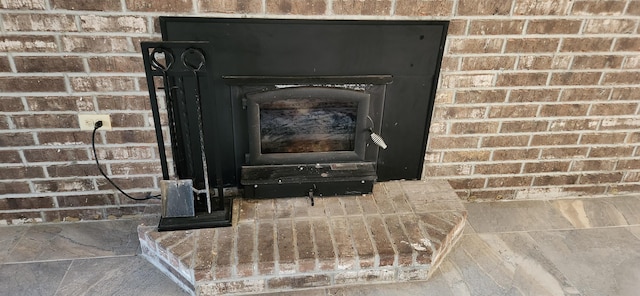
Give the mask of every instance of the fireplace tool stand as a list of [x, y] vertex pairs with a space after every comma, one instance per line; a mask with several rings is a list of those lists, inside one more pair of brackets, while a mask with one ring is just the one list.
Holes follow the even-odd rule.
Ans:
[[[225, 196], [220, 163], [221, 155], [219, 149], [212, 149], [213, 153], [205, 154], [205, 141], [213, 147], [217, 146], [211, 139], [219, 139], [216, 128], [203, 129], [202, 88], [207, 85], [199, 83], [210, 73], [205, 54], [208, 50], [209, 42], [142, 42], [141, 45], [159, 154], [161, 162], [163, 178], [161, 182], [162, 204], [162, 216], [158, 227], [158, 231], [178, 230], [230, 226], [231, 222], [232, 197]], [[173, 158], [173, 166], [178, 179], [170, 179], [157, 89], [162, 89], [164, 97]], [[209, 102], [215, 106], [215, 100]]]

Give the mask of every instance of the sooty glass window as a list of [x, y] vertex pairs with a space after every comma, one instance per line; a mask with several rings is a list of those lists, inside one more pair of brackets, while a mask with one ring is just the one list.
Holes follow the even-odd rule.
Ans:
[[367, 134], [366, 128], [370, 99], [370, 94], [349, 89], [326, 87], [289, 87], [279, 89], [255, 92], [246, 94], [249, 141], [249, 164], [281, 164], [356, 161], [364, 159]]
[[263, 103], [259, 104], [260, 115], [260, 145], [262, 154], [273, 153], [296, 153], [342, 151], [353, 151], [355, 147], [355, 141], [358, 106], [357, 102], [336, 101], [329, 98], [316, 98], [312, 99], [300, 98], [294, 98]]

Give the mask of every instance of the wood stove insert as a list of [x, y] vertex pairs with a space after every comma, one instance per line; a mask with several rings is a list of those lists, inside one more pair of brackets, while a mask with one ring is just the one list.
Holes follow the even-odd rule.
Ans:
[[380, 133], [386, 85], [392, 82], [392, 77], [383, 75], [369, 76], [334, 77], [225, 77], [225, 81], [231, 86], [231, 97], [234, 102], [243, 104], [236, 114], [237, 126], [247, 134], [238, 135], [238, 147], [247, 152], [241, 170], [241, 184], [244, 188], [244, 196], [252, 198], [301, 196], [308, 195], [312, 200], [314, 196], [370, 193], [376, 177], [375, 167], [379, 148], [370, 138]]

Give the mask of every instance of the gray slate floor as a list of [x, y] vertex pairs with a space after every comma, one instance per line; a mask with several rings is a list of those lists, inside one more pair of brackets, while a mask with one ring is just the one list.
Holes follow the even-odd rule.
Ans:
[[[514, 201], [465, 204], [469, 214], [469, 224], [460, 242], [429, 281], [398, 284], [353, 286], [338, 288], [309, 290], [285, 295], [509, 295], [640, 295], [640, 196], [618, 196], [598, 199], [585, 198], [550, 201]], [[11, 226], [0, 227], [0, 295], [188, 295], [139, 255], [136, 227], [139, 223], [154, 224], [158, 217], [149, 217], [144, 220], [128, 220]]]

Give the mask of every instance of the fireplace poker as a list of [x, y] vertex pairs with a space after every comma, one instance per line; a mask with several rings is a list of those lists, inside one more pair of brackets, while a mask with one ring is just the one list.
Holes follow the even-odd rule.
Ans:
[[[198, 73], [203, 67], [205, 62], [205, 58], [202, 52], [193, 48], [189, 48], [181, 54], [181, 58], [182, 64], [193, 72], [195, 81], [195, 90], [194, 94], [197, 111], [196, 110], [198, 122], [201, 158], [203, 169], [205, 189], [205, 193], [208, 213], [211, 214], [212, 210], [210, 187], [208, 175], [208, 167], [205, 153], [204, 138], [201, 107], [199, 77]], [[195, 55], [199, 62], [196, 64], [189, 62], [188, 57], [190, 55]]]
[[[171, 51], [161, 47], [155, 47], [147, 57], [149, 58], [149, 64], [152, 70], [161, 72], [163, 79], [163, 87], [165, 94], [165, 99], [167, 111], [167, 115], [170, 122], [173, 121], [171, 93], [172, 89], [169, 88], [168, 74], [167, 73], [171, 67], [175, 59]], [[160, 117], [158, 107], [156, 95], [156, 91], [150, 91], [150, 97], [152, 104], [152, 111], [154, 118], [154, 123], [156, 131], [157, 140], [159, 145], [159, 152], [161, 160], [163, 179], [168, 181], [169, 177], [168, 165], [166, 161], [166, 153], [164, 149], [164, 142], [160, 133], [157, 131], [161, 129], [161, 124], [159, 118]], [[149, 90], [156, 89], [153, 80], [148, 78], [148, 84]], [[158, 59], [159, 54], [163, 56], [164, 63], [160, 62]]]

